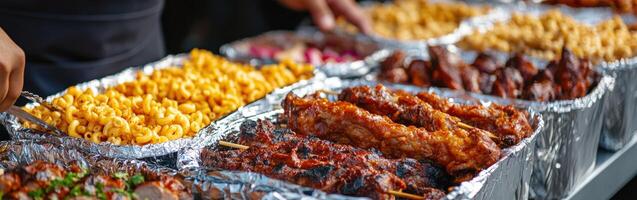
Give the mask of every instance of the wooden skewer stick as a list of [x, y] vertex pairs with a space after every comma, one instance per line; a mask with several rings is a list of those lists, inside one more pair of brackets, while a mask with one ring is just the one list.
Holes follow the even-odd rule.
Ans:
[[[466, 129], [473, 129], [476, 128], [472, 126], [462, 122], [458, 122], [458, 126], [461, 128]], [[488, 131], [484, 130], [485, 133], [486, 131], [487, 136], [491, 138], [492, 139], [498, 139], [498, 137], [492, 133]]]
[[319, 92], [330, 95], [339, 95], [340, 93], [335, 91], [322, 89], [320, 90], [315, 91], [318, 92]]
[[400, 197], [408, 199], [418, 200], [422, 200], [425, 198], [422, 196], [420, 196], [412, 194], [406, 193], [399, 191], [389, 190], [388, 193], [398, 197]]
[[247, 146], [239, 144], [223, 141], [219, 141], [219, 145], [220, 145], [228, 147], [240, 149], [244, 150], [249, 148], [249, 146]]
[[[388, 190], [387, 194], [388, 193], [398, 197], [406, 198], [407, 199], [422, 200], [425, 198], [424, 197], [412, 194], [406, 193], [400, 191]], [[225, 141], [219, 141], [219, 145], [220, 145], [233, 148], [242, 149], [244, 150], [249, 148], [249, 146], [233, 143]]]

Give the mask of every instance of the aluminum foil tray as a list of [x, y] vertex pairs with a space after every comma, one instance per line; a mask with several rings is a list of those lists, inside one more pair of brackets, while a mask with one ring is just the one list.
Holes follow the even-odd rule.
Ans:
[[[535, 129], [534, 134], [512, 147], [503, 150], [504, 156], [495, 164], [479, 173], [475, 178], [456, 187], [447, 195], [445, 199], [527, 199], [532, 169], [528, 166], [534, 162], [535, 143], [539, 133], [543, 130], [544, 124], [541, 115], [529, 109], [531, 123]], [[288, 92], [274, 92], [264, 99], [247, 106], [240, 112], [236, 112], [224, 119], [218, 121], [213, 124], [215, 131], [215, 140], [219, 140], [232, 137], [239, 133], [239, 126], [244, 120], [267, 119], [276, 123], [278, 114], [283, 112], [279, 104]], [[320, 89], [326, 89], [337, 91], [347, 87], [362, 85], [374, 86], [376, 82], [357, 80], [345, 80], [337, 78], [330, 78], [322, 81], [314, 81], [307, 85], [292, 90], [295, 94], [304, 95]], [[189, 148], [180, 151], [177, 166], [181, 169], [202, 169], [206, 167], [200, 165], [200, 148]], [[450, 98], [454, 101], [466, 103], [478, 103], [489, 104], [489, 102], [473, 98], [463, 93], [447, 90], [429, 90]], [[387, 84], [388, 87], [413, 92], [423, 91], [423, 88], [401, 85]]]
[[277, 46], [283, 46], [292, 45], [296, 42], [300, 43], [309, 42], [323, 44], [327, 41], [335, 43], [345, 46], [350, 46], [358, 52], [362, 52], [363, 59], [350, 62], [336, 63], [327, 63], [315, 67], [328, 76], [349, 77], [359, 77], [369, 72], [366, 66], [376, 64], [372, 62], [388, 55], [387, 51], [382, 49], [378, 44], [368, 38], [362, 37], [356, 37], [351, 35], [336, 33], [322, 33], [312, 28], [304, 28], [295, 32], [291, 31], [272, 31], [250, 38], [243, 39], [224, 45], [220, 48], [220, 53], [225, 56], [231, 59], [245, 62], [256, 66], [269, 63], [276, 62], [275, 60], [258, 58], [250, 55], [250, 44], [263, 44]]
[[[533, 197], [539, 199], [552, 199], [565, 197], [593, 170], [596, 160], [596, 155], [600, 140], [600, 132], [602, 132], [602, 122], [610, 120], [603, 115], [609, 112], [604, 110], [604, 105], [608, 104], [607, 100], [615, 93], [615, 78], [611, 75], [607, 74], [602, 76], [598, 84], [587, 96], [573, 100], [546, 102], [538, 102], [515, 99], [508, 99], [487, 95], [471, 93], [466, 94], [470, 96], [503, 104], [509, 104], [524, 108], [530, 108], [541, 113], [545, 122], [545, 130], [538, 138], [536, 155], [537, 161], [534, 166], [534, 170], [532, 183], [533, 189]], [[451, 53], [458, 53], [465, 62], [472, 63], [477, 52], [461, 50], [450, 44], [447, 48]], [[539, 69], [544, 67], [549, 62], [536, 58], [529, 58]], [[415, 58], [428, 59], [427, 51], [416, 54], [408, 54], [408, 60]], [[377, 72], [365, 76], [365, 80], [377, 81]], [[493, 53], [499, 60], [507, 59], [508, 53]]]
[[89, 155], [77, 150], [61, 147], [53, 144], [21, 140], [0, 142], [0, 169], [10, 169], [29, 164], [37, 160], [47, 161], [63, 166], [71, 162], [75, 161], [82, 166], [87, 167], [94, 171], [108, 173], [120, 172], [173, 175], [183, 182], [192, 191], [194, 199], [223, 199], [217, 194], [228, 194], [225, 199], [235, 199], [239, 198], [250, 199], [288, 199], [293, 200], [302, 198], [306, 200], [317, 199], [346, 199], [338, 195], [329, 195], [322, 192], [301, 187], [273, 179], [257, 174], [242, 172], [221, 171], [213, 173], [207, 173], [195, 170], [189, 171], [180, 171], [146, 163], [142, 161], [107, 158], [95, 155]]
[[600, 140], [600, 146], [608, 150], [615, 151], [619, 150], [629, 143], [635, 135], [637, 131], [637, 78], [637, 57], [608, 63], [603, 63], [598, 67], [603, 73], [615, 76], [616, 80], [616, 84], [614, 90], [610, 92], [604, 104], [605, 115], [602, 132]]
[[15, 140], [11, 141], [0, 141], [0, 169], [6, 170], [24, 166], [39, 160], [54, 163], [60, 166], [66, 166], [72, 162], [76, 162], [81, 166], [85, 167], [93, 172], [111, 174], [118, 172], [126, 172], [130, 174], [141, 173], [141, 174], [154, 175], [165, 174], [173, 176], [182, 181], [187, 188], [191, 186], [176, 170], [167, 168], [137, 160], [128, 160], [102, 157], [97, 155], [89, 155], [74, 149], [70, 149], [60, 146], [54, 144], [23, 140]]
[[[637, 131], [637, 89], [637, 81], [633, 78], [637, 76], [637, 55], [636, 57], [623, 59], [611, 62], [603, 62], [597, 66], [598, 70], [604, 74], [614, 76], [616, 83], [614, 89], [607, 92], [607, 96], [604, 101], [603, 111], [605, 115], [603, 122], [600, 140], [600, 146], [605, 149], [612, 151], [616, 151], [622, 148], [633, 138]], [[515, 12], [530, 13], [528, 14], [538, 15], [552, 9], [558, 9], [563, 13], [572, 17], [579, 22], [591, 25], [597, 24], [618, 14], [608, 7], [580, 8], [574, 8], [563, 5], [548, 5], [515, 1], [514, 3], [504, 4], [499, 1], [494, 1], [486, 0], [480, 2], [485, 4], [495, 5], [496, 9], [504, 15], [495, 21], [508, 21], [511, 13]], [[633, 23], [637, 22], [637, 16], [629, 14], [619, 14], [622, 19], [627, 23]], [[489, 26], [484, 26], [478, 31], [485, 31], [489, 29]]]
[[[211, 142], [213, 138], [210, 134], [212, 130], [210, 126], [207, 126], [198, 131], [196, 135], [192, 138], [183, 138], [162, 143], [156, 144], [149, 144], [141, 146], [137, 145], [115, 145], [105, 142], [98, 144], [82, 139], [69, 137], [70, 136], [59, 137], [30, 129], [25, 129], [16, 117], [7, 113], [3, 112], [0, 115], [0, 121], [6, 128], [10, 136], [14, 139], [19, 139], [40, 140], [68, 147], [79, 149], [91, 153], [114, 158], [131, 159], [139, 159], [143, 158], [147, 161], [173, 167], [176, 156], [176, 152], [180, 149], [192, 146], [203, 146]], [[160, 69], [172, 66], [180, 66], [189, 56], [185, 54], [170, 55], [156, 62], [150, 63], [140, 67], [131, 67], [119, 73], [96, 80], [94, 80], [76, 85], [81, 90], [88, 89], [92, 89], [96, 92], [103, 92], [105, 88], [126, 82], [134, 80], [137, 72], [140, 71], [146, 74], [151, 74], [153, 70]], [[308, 80], [303, 80], [292, 85], [276, 90], [288, 90], [301, 85], [307, 84]], [[50, 96], [44, 100], [50, 102], [55, 98], [64, 94], [66, 90]], [[326, 76], [315, 70], [315, 75], [313, 79], [322, 79]], [[29, 107], [37, 106], [36, 102], [25, 105]]]
[[[448, 34], [439, 37], [422, 40], [418, 40], [408, 41], [392, 39], [378, 36], [368, 36], [361, 34], [354, 34], [358, 37], [369, 38], [382, 46], [380, 47], [391, 49], [416, 50], [422, 50], [427, 48], [427, 46], [434, 45], [442, 45], [453, 44], [461, 40], [465, 36], [471, 33], [475, 28], [486, 27], [490, 26], [497, 19], [502, 17], [503, 13], [500, 11], [492, 9], [489, 13], [481, 16], [472, 17], [465, 20], [460, 23], [456, 30]], [[368, 7], [379, 2], [365, 1], [360, 3], [362, 7]], [[442, 3], [457, 2], [453, 0], [429, 0], [433, 3]], [[353, 34], [341, 29], [336, 31], [346, 34]]]

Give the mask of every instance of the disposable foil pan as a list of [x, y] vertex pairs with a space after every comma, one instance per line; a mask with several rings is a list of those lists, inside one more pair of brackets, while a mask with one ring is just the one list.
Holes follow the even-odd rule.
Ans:
[[[529, 109], [530, 119], [535, 132], [515, 146], [503, 150], [504, 154], [500, 160], [490, 167], [482, 171], [474, 178], [456, 187], [447, 195], [445, 199], [527, 199], [532, 169], [527, 166], [533, 163], [535, 158], [533, 154], [537, 136], [545, 126], [541, 116], [535, 112]], [[277, 123], [277, 115], [283, 113], [280, 104], [287, 92], [274, 92], [264, 99], [247, 106], [240, 112], [236, 112], [224, 119], [218, 121], [213, 124], [216, 140], [232, 137], [239, 133], [239, 125], [246, 120], [266, 119]], [[330, 78], [323, 81], [314, 81], [304, 86], [291, 90], [295, 93], [301, 95], [307, 94], [320, 89], [325, 89], [337, 91], [347, 87], [362, 85], [374, 86], [376, 82], [357, 80], [345, 80], [337, 78]], [[177, 166], [181, 169], [202, 169], [200, 157], [201, 148], [188, 148], [180, 151]], [[487, 105], [491, 102], [479, 100], [459, 92], [441, 89], [431, 90], [454, 101], [466, 103], [482, 103]], [[389, 88], [401, 89], [411, 92], [423, 91], [422, 88], [404, 85], [386, 84]]]
[[[399, 40], [373, 35], [369, 36], [358, 33], [359, 34], [354, 34], [358, 37], [368, 38], [379, 44], [384, 48], [410, 50], [422, 50], [427, 48], [427, 46], [434, 45], [446, 45], [455, 43], [459, 41], [465, 36], [469, 34], [476, 28], [483, 27], [487, 27], [493, 23], [497, 18], [501, 18], [502, 12], [491, 9], [487, 14], [470, 18], [463, 20], [455, 30], [447, 34], [438, 37], [422, 40]], [[379, 2], [365, 1], [360, 3], [362, 7], [369, 7]], [[442, 4], [452, 2], [458, 2], [451, 0], [432, 0], [431, 3], [440, 3]], [[347, 31], [338, 28], [337, 32], [347, 33]]]
[[[470, 93], [466, 93], [476, 98], [488, 100], [502, 104], [509, 104], [520, 107], [533, 109], [541, 113], [545, 122], [545, 129], [538, 139], [536, 152], [537, 160], [534, 166], [534, 171], [532, 180], [533, 196], [539, 199], [552, 199], [566, 197], [594, 168], [601, 130], [604, 119], [604, 106], [605, 102], [612, 93], [615, 86], [615, 78], [611, 75], [603, 75], [596, 87], [586, 96], [572, 100], [545, 102], [538, 102], [515, 99], [506, 99], [488, 95]], [[462, 51], [461, 58], [466, 61], [472, 61], [476, 54], [470, 51]], [[543, 66], [548, 62], [532, 58], [531, 61], [538, 66]], [[372, 73], [364, 78], [373, 81], [377, 80], [377, 74]], [[504, 58], [505, 54], [495, 53], [495, 57]], [[421, 58], [428, 59], [428, 54], [419, 54]], [[457, 51], [451, 46], [451, 52]], [[410, 55], [408, 59], [418, 56]]]
[[11, 141], [0, 141], [0, 169], [7, 170], [25, 166], [39, 160], [54, 163], [60, 166], [67, 166], [72, 162], [76, 162], [81, 166], [86, 168], [93, 172], [111, 174], [118, 172], [126, 172], [132, 174], [138, 173], [152, 175], [166, 174], [173, 176], [184, 183], [185, 186], [189, 187], [188, 183], [176, 170], [167, 168], [137, 160], [128, 160], [102, 157], [97, 155], [89, 155], [77, 150], [65, 148], [54, 144], [30, 141], [22, 140], [15, 140]]
[[[239, 198], [272, 200], [277, 199], [303, 200], [320, 199], [346, 199], [338, 195], [328, 195], [322, 192], [309, 189], [276, 180], [270, 179], [262, 175], [244, 172], [219, 171], [214, 173], [206, 173], [198, 170], [180, 171], [136, 160], [128, 160], [102, 157], [97, 155], [89, 155], [77, 150], [61, 147], [53, 144], [21, 140], [0, 142], [0, 169], [8, 170], [30, 164], [37, 160], [52, 162], [64, 167], [74, 161], [94, 172], [110, 174], [117, 172], [139, 173], [146, 174], [165, 174], [174, 176], [193, 192], [194, 199], [231, 199]], [[225, 194], [225, 196], [217, 194]]]
[[[610, 91], [605, 101], [604, 111], [607, 115], [604, 119], [602, 132], [600, 140], [600, 146], [608, 150], [615, 151], [620, 149], [631, 140], [637, 130], [637, 125], [635, 124], [637, 117], [637, 96], [634, 95], [637, 90], [637, 80], [633, 80], [637, 72], [635, 68], [637, 64], [637, 57], [634, 57], [611, 62], [604, 62], [599, 65], [600, 71], [610, 75], [615, 75], [617, 83], [614, 90]], [[512, 13], [517, 12], [535, 15], [539, 15], [549, 10], [556, 9], [579, 22], [590, 25], [595, 25], [614, 16], [619, 15], [625, 23], [635, 23], [637, 19], [636, 15], [626, 14], [617, 14], [612, 8], [606, 7], [582, 8], [574, 8], [563, 5], [548, 5], [525, 2], [519, 2], [508, 4], [504, 4], [493, 1], [486, 0], [481, 2], [491, 5], [495, 5], [495, 9], [502, 13], [502, 17], [496, 18], [496, 22], [505, 22], [509, 20]], [[489, 30], [490, 26], [483, 26], [477, 31], [482, 32]], [[488, 25], [493, 24], [484, 23]]]
[[235, 60], [243, 61], [255, 65], [261, 65], [276, 62], [275, 60], [259, 58], [250, 55], [250, 44], [268, 44], [276, 46], [281, 46], [292, 45], [297, 42], [309, 42], [321, 44], [327, 43], [325, 41], [336, 43], [339, 45], [350, 46], [354, 50], [361, 52], [364, 57], [360, 60], [340, 63], [333, 63], [329, 62], [315, 67], [328, 76], [349, 77], [359, 77], [368, 73], [369, 68], [366, 67], [380, 58], [388, 55], [387, 51], [383, 51], [379, 45], [368, 38], [362, 37], [356, 37], [351, 35], [338, 33], [323, 33], [311, 28], [305, 28], [295, 32], [291, 31], [271, 31], [255, 37], [243, 39], [224, 45], [220, 48], [220, 53], [229, 58]]
[[609, 63], [602, 63], [598, 68], [605, 73], [616, 77], [616, 85], [614, 89], [608, 96], [604, 104], [605, 115], [602, 132], [600, 140], [600, 146], [608, 150], [615, 151], [620, 149], [626, 145], [634, 136], [637, 130], [637, 78], [637, 57]]
[[[40, 140], [82, 150], [88, 152], [114, 158], [133, 159], [148, 158], [144, 160], [160, 163], [170, 166], [176, 157], [176, 152], [182, 148], [192, 146], [203, 146], [212, 141], [211, 132], [211, 127], [207, 126], [198, 131], [194, 137], [177, 139], [157, 144], [135, 145], [116, 145], [106, 142], [98, 144], [83, 139], [66, 136], [60, 137], [30, 129], [24, 128], [16, 117], [4, 112], [0, 114], [0, 121], [6, 128], [10, 136], [14, 139], [31, 139]], [[171, 55], [156, 62], [150, 63], [140, 67], [131, 67], [119, 73], [105, 77], [100, 79], [78, 84], [76, 87], [82, 90], [87, 89], [91, 89], [98, 93], [103, 92], [106, 88], [126, 82], [135, 80], [136, 74], [141, 71], [145, 74], [151, 74], [154, 70], [161, 69], [173, 66], [180, 66], [189, 56], [185, 54]], [[66, 90], [50, 96], [44, 100], [50, 102], [55, 98], [61, 96], [66, 93]], [[293, 88], [300, 85], [306, 84], [307, 80], [303, 80], [285, 88]], [[314, 79], [321, 79], [326, 76], [315, 70], [314, 75]], [[31, 103], [25, 106], [33, 108], [39, 104]]]

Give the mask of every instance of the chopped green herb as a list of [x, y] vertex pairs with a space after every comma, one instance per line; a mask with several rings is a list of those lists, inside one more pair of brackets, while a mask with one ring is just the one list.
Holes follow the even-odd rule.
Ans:
[[133, 176], [129, 179], [129, 182], [131, 186], [135, 186], [140, 184], [144, 182], [145, 180], [144, 181], [144, 176], [139, 174], [137, 174]]
[[124, 172], [116, 172], [118, 173], [114, 173], [113, 176], [114, 178], [123, 179], [127, 179], [128, 177], [128, 173]]
[[4, 192], [2, 191], [0, 191], [0, 200], [3, 199]]
[[28, 192], [28, 195], [32, 198], [36, 200], [41, 200], [45, 194], [44, 190], [41, 188]]
[[82, 195], [82, 188], [78, 185], [75, 186], [70, 190], [69, 195], [73, 197], [79, 196]]
[[132, 193], [132, 192], [127, 191], [123, 189], [112, 189], [111, 191], [115, 193], [122, 194], [120, 195], [125, 195], [125, 196], [129, 198], [127, 199], [134, 199]]
[[106, 195], [103, 190], [104, 186], [103, 183], [99, 182], [95, 184], [96, 190], [96, 196], [97, 198], [102, 200], [106, 200]]

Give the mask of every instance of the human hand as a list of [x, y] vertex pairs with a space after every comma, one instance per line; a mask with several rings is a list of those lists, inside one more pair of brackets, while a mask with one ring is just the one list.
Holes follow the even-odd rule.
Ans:
[[0, 111], [4, 111], [14, 104], [21, 93], [23, 85], [23, 81], [25, 62], [25, 55], [22, 49], [14, 43], [4, 31], [4, 30], [0, 28], [0, 98]]
[[285, 6], [294, 10], [305, 11], [309, 11], [312, 16], [314, 22], [321, 30], [325, 31], [332, 30], [335, 25], [335, 16], [342, 16], [365, 34], [371, 34], [372, 32], [370, 19], [367, 17], [355, 1], [351, 0], [278, 0]]

